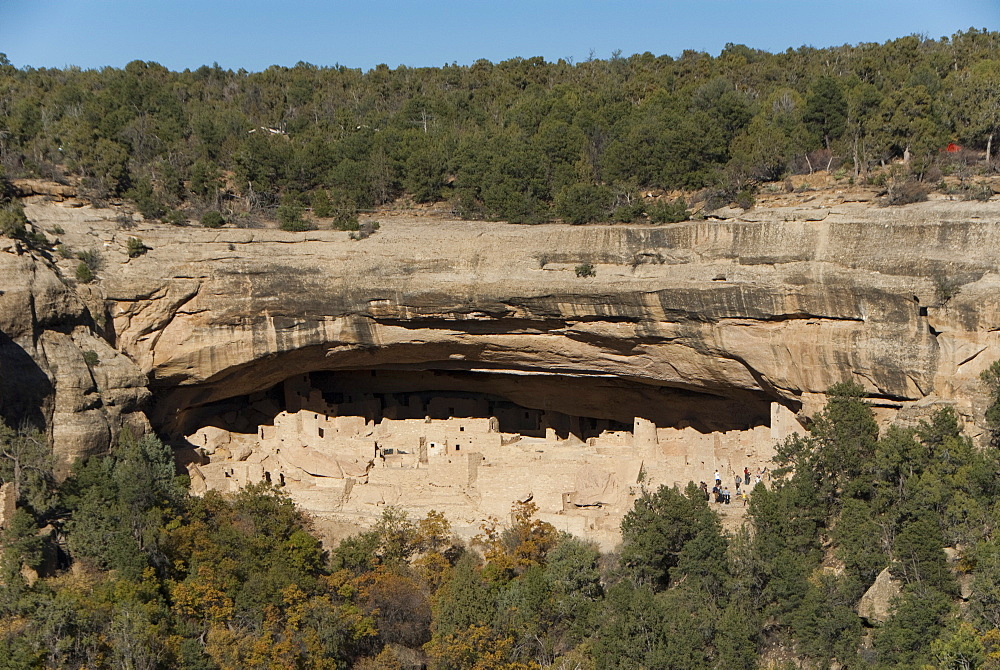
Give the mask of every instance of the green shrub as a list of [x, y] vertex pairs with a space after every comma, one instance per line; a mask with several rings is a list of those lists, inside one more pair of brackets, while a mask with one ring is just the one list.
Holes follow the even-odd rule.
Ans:
[[88, 366], [92, 367], [96, 366], [100, 364], [100, 360], [99, 356], [96, 351], [91, 350], [83, 351], [83, 357], [85, 362]]
[[1000, 446], [1000, 361], [994, 361], [991, 365], [980, 373], [979, 378], [984, 384], [989, 395], [990, 403], [986, 409], [986, 425], [989, 430], [990, 444], [994, 446]]
[[750, 189], [746, 188], [739, 191], [736, 195], [734, 199], [735, 204], [742, 209], [747, 210], [752, 208], [755, 204], [755, 197], [754, 192]]
[[129, 237], [127, 244], [127, 254], [129, 258], [136, 258], [146, 253], [150, 249], [145, 246], [141, 239], [136, 237]]
[[457, 217], [467, 220], [477, 220], [485, 218], [485, 210], [483, 204], [471, 189], [461, 189], [457, 189], [451, 200], [452, 210]]
[[690, 219], [690, 213], [687, 208], [687, 204], [683, 197], [670, 201], [665, 201], [661, 200], [654, 203], [646, 209], [652, 223], [674, 223], [684, 221]]
[[166, 208], [161, 200], [154, 190], [151, 182], [147, 179], [141, 179], [132, 188], [125, 192], [125, 197], [131, 200], [139, 211], [142, 216], [147, 220], [153, 220], [161, 217], [166, 213]]
[[331, 203], [330, 216], [334, 217], [331, 223], [331, 228], [344, 231], [358, 231], [360, 227], [358, 216], [358, 207], [354, 200], [343, 194], [337, 194], [335, 198]]
[[607, 187], [581, 183], [576, 183], [562, 189], [556, 196], [554, 203], [554, 208], [558, 216], [567, 222], [576, 225], [607, 220], [612, 205], [612, 193]]
[[70, 259], [75, 257], [75, 255], [70, 248], [63, 244], [59, 244], [56, 248], [57, 253], [64, 259]]
[[77, 280], [83, 283], [90, 283], [95, 279], [95, 275], [92, 269], [85, 262], [81, 261], [77, 267], [75, 275]]
[[23, 207], [18, 203], [14, 203], [0, 209], [0, 234], [10, 238], [24, 239], [26, 232], [26, 227], [28, 220], [24, 214]]
[[963, 199], [968, 201], [975, 200], [984, 202], [990, 200], [993, 195], [993, 189], [987, 184], [980, 183], [978, 184], [971, 184], [962, 189], [962, 195]]
[[344, 231], [356, 231], [360, 230], [360, 223], [356, 212], [345, 209], [337, 212], [331, 224], [332, 229]]
[[880, 187], [884, 186], [888, 183], [889, 175], [883, 171], [877, 172], [869, 173], [866, 180], [869, 185]]
[[161, 220], [165, 223], [177, 226], [185, 226], [188, 222], [187, 216], [182, 212], [178, 210], [172, 210], [163, 216]]
[[612, 212], [612, 218], [615, 222], [624, 223], [630, 223], [635, 221], [645, 213], [644, 205], [641, 201], [637, 200], [629, 204], [625, 204], [618, 207]]
[[989, 395], [990, 403], [985, 412], [985, 418], [989, 433], [991, 446], [1000, 446], [1000, 361], [994, 361], [990, 366], [980, 374], [980, 379], [986, 387]]
[[12, 199], [16, 196], [16, 190], [14, 189], [13, 185], [6, 176], [3, 166], [0, 166], [0, 204], [4, 204]]
[[276, 213], [280, 229], [289, 232], [300, 232], [313, 229], [313, 227], [303, 219], [304, 208], [301, 204], [291, 198], [286, 198], [278, 208]]
[[77, 258], [81, 261], [76, 270], [76, 276], [77, 280], [83, 283], [89, 283], [95, 279], [97, 271], [102, 267], [103, 261], [97, 250], [85, 250], [77, 252]]
[[60, 225], [56, 225], [51, 228], [54, 235], [61, 235], [65, 233], [65, 231]]
[[102, 267], [103, 263], [101, 256], [96, 250], [93, 249], [89, 250], [85, 250], [77, 252], [77, 258], [89, 267], [89, 269], [96, 272], [98, 270]]
[[596, 277], [596, 270], [591, 263], [584, 263], [575, 267], [575, 273], [577, 277], [583, 278]]
[[298, 219], [288, 220], [281, 222], [280, 227], [281, 230], [289, 232], [302, 232], [314, 229], [314, 227], [303, 219]]
[[311, 200], [311, 205], [315, 216], [321, 218], [329, 218], [334, 216], [335, 212], [334, 204], [325, 190], [317, 190], [312, 193]]
[[221, 213], [215, 210], [210, 210], [203, 214], [200, 220], [201, 226], [208, 228], [218, 228], [225, 224], [225, 220]]

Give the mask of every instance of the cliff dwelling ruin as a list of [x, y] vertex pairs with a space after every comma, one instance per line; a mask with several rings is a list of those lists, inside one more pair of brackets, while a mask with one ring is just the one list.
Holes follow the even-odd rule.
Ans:
[[387, 505], [400, 505], [417, 517], [433, 509], [445, 513], [461, 535], [472, 536], [488, 515], [503, 519], [514, 501], [534, 501], [542, 518], [561, 529], [613, 547], [621, 520], [643, 488], [710, 480], [716, 469], [732, 484], [735, 474], [769, 464], [776, 441], [801, 428], [790, 409], [755, 396], [740, 401], [702, 393], [644, 385], [614, 378], [467, 370], [374, 369], [299, 373], [268, 389], [188, 409], [175, 421], [194, 492], [229, 491], [263, 480], [284, 488], [299, 505], [317, 515], [364, 526]]
[[[225, 489], [270, 478], [308, 511], [347, 531], [371, 524], [388, 505], [398, 505], [415, 518], [432, 509], [444, 512], [460, 535], [474, 535], [487, 515], [505, 519], [513, 501], [531, 498], [544, 521], [611, 546], [618, 540], [618, 523], [642, 488], [710, 480], [717, 469], [732, 486], [737, 471], [766, 465], [776, 441], [801, 428], [795, 418], [815, 414], [832, 384], [851, 379], [863, 386], [881, 412], [918, 414], [939, 401], [953, 403], [969, 422], [981, 415], [979, 374], [996, 358], [996, 208], [977, 202], [926, 203], [906, 214], [847, 202], [808, 212], [798, 205], [755, 211], [752, 219], [711, 220], [664, 226], [497, 226], [489, 223], [393, 220], [367, 241], [351, 240], [345, 231], [316, 231], [305, 238], [274, 230], [175, 230], [149, 225], [125, 234], [97, 210], [29, 205], [31, 217], [62, 226], [66, 245], [84, 250], [99, 241], [109, 260], [91, 306], [70, 291], [43, 261], [26, 254], [3, 254], [8, 281], [4, 315], [30, 315], [5, 325], [4, 333], [27, 354], [8, 361], [8, 370], [31, 370], [52, 385], [48, 407], [58, 468], [65, 476], [74, 460], [109, 448], [118, 424], [153, 430], [176, 446], [197, 490]], [[944, 304], [937, 299], [936, 275], [962, 278], [962, 290]], [[127, 255], [127, 236], [140, 233], [151, 251], [134, 260]], [[929, 261], [915, 252], [945, 241], [958, 250]], [[596, 265], [597, 277], [577, 278], [573, 268], [584, 260]], [[104, 314], [104, 331], [86, 325], [86, 313]], [[634, 265], [635, 258], [655, 251], [666, 262]], [[61, 259], [63, 274], [72, 273], [77, 259]], [[69, 334], [46, 324], [80, 324]], [[83, 352], [98, 354], [96, 367]]]

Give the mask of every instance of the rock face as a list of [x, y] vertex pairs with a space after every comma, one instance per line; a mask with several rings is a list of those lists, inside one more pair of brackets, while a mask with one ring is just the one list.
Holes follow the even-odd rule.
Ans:
[[[477, 222], [402, 220], [385, 221], [377, 235], [356, 242], [343, 232], [284, 233], [272, 230], [204, 229], [143, 225], [127, 232], [114, 228], [113, 213], [40, 204], [28, 206], [28, 216], [45, 228], [59, 224], [71, 249], [97, 248], [107, 261], [98, 289], [109, 310], [108, 339], [146, 374], [157, 400], [149, 418], [169, 435], [187, 435], [193, 410], [207, 404], [266, 390], [294, 375], [323, 370], [406, 370], [429, 374], [455, 372], [488, 375], [487, 389], [521, 394], [519, 403], [628, 422], [641, 406], [656, 423], [710, 429], [766, 424], [771, 401], [811, 413], [830, 384], [849, 379], [859, 382], [883, 405], [896, 408], [939, 399], [957, 400], [961, 412], [975, 417], [979, 372], [1000, 355], [999, 203], [932, 202], [886, 209], [848, 203], [830, 207], [773, 209], [732, 214], [732, 218], [659, 226], [517, 226]], [[92, 334], [82, 301], [35, 258], [2, 253], [4, 365], [50, 401], [64, 435], [81, 433], [72, 423], [122, 407], [130, 412], [141, 394], [141, 375]], [[128, 237], [138, 235], [151, 250], [137, 259], [126, 258]], [[1, 396], [7, 404], [32, 401], [8, 382]], [[78, 352], [97, 350], [103, 363], [92, 370]], [[576, 267], [592, 264], [597, 276], [578, 277]], [[87, 419], [88, 431], [108, 433], [103, 423]]]
[[34, 179], [15, 179], [12, 183], [16, 193], [21, 197], [44, 196], [50, 200], [63, 201], [70, 198], [75, 198], [77, 194], [77, 189], [72, 186], [53, 182]]
[[[814, 222], [809, 212], [770, 210], [753, 219], [710, 221], [661, 226], [519, 226], [462, 222], [389, 222], [374, 237], [354, 242], [344, 232], [320, 231], [303, 235], [260, 230], [142, 229], [135, 231], [153, 251], [104, 271], [102, 286], [111, 305], [116, 344], [146, 371], [159, 395], [154, 421], [167, 426], [178, 409], [267, 388], [299, 372], [387, 367], [511, 371], [627, 381], [650, 401], [676, 403], [678, 417], [693, 419], [703, 398], [723, 398], [739, 403], [778, 400], [795, 409], [836, 382], [853, 378], [887, 403], [966, 395], [980, 370], [1000, 354], [995, 330], [1000, 306], [995, 250], [1000, 242], [998, 203], [946, 202], [891, 209], [841, 205]], [[109, 256], [119, 253], [129, 235], [107, 229], [98, 232], [112, 244]], [[597, 277], [577, 278], [574, 268], [591, 262]], [[677, 392], [702, 394], [686, 404]]]
[[882, 623], [888, 619], [891, 613], [893, 599], [899, 596], [901, 592], [901, 585], [899, 581], [893, 579], [887, 566], [877, 577], [873, 584], [862, 597], [858, 604], [857, 611], [858, 615], [873, 624]]
[[106, 450], [122, 423], [132, 423], [141, 430], [149, 425], [142, 410], [148, 395], [145, 376], [128, 358], [117, 351], [101, 336], [84, 301], [76, 291], [62, 280], [51, 263], [23, 248], [21, 244], [0, 238], [0, 413], [15, 429], [24, 422], [50, 432], [56, 454], [58, 474], [63, 475], [78, 457]]

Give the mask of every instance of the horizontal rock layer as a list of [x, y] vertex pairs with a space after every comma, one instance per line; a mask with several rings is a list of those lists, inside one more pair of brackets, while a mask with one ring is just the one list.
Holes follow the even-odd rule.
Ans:
[[[853, 378], [888, 403], [975, 396], [978, 373], [1000, 354], [995, 330], [1000, 319], [996, 249], [1000, 248], [999, 203], [934, 202], [897, 208], [844, 204], [829, 208], [782, 208], [741, 213], [732, 218], [661, 226], [516, 226], [493, 223], [393, 219], [364, 241], [334, 230], [295, 234], [271, 230], [203, 229], [142, 225], [131, 231], [116, 230], [108, 212], [30, 205], [32, 219], [65, 228], [64, 239], [72, 248], [94, 246], [109, 261], [100, 275], [115, 344], [147, 374], [157, 398], [153, 422], [169, 428], [187, 408], [264, 389], [302, 371], [386, 368], [537, 373], [581, 380], [576, 392], [585, 400], [589, 385], [608, 379], [651, 391], [644, 401], [680, 403], [674, 415], [679, 421], [705, 411], [704, 394], [724, 400], [723, 411], [774, 398], [796, 409], [837, 382]], [[139, 236], [151, 251], [131, 260], [123, 253], [129, 236]], [[577, 277], [577, 266], [592, 264], [595, 277]]]

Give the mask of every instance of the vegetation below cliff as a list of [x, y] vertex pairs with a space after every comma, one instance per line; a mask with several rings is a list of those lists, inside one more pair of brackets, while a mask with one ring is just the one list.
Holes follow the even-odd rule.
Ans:
[[[810, 435], [784, 443], [773, 483], [753, 489], [746, 530], [728, 537], [696, 486], [646, 492], [623, 521], [621, 551], [609, 556], [534, 519], [532, 504], [514, 504], [509, 521], [488, 523], [471, 547], [454, 540], [445, 517], [433, 513], [416, 522], [390, 507], [373, 528], [326, 553], [287, 498], [271, 487], [250, 487], [234, 495], [191, 498], [173, 475], [170, 451], [153, 437], [134, 438], [125, 432], [110, 454], [81, 461], [65, 483], [53, 487], [31, 436], [4, 431], [4, 481], [14, 481], [11, 453], [20, 454], [18, 509], [6, 523], [0, 595], [0, 667], [379, 668], [405, 667], [460, 668], [751, 668], [797, 662], [812, 667], [895, 668], [1000, 668], [997, 594], [1000, 590], [997, 453], [975, 449], [948, 408], [913, 429], [891, 427], [881, 435], [858, 386], [835, 386]], [[886, 567], [896, 592], [883, 619], [857, 615], [858, 601]]]
[[302, 229], [304, 208], [343, 227], [354, 226], [354, 211], [387, 203], [406, 193], [417, 202], [448, 201], [459, 216], [535, 223], [556, 216], [571, 222], [683, 218], [682, 203], [642, 204], [643, 192], [706, 189], [697, 196], [710, 207], [734, 201], [747, 206], [758, 183], [826, 168], [868, 180], [871, 169], [901, 158], [909, 161], [901, 174], [889, 177], [893, 200], [917, 197], [923, 187], [902, 185], [911, 179], [937, 185], [943, 172], [961, 176], [963, 191], [974, 197], [983, 190], [967, 180], [984, 157], [989, 165], [1000, 123], [996, 99], [1000, 87], [999, 34], [972, 30], [937, 40], [909, 36], [886, 43], [769, 53], [729, 44], [718, 57], [687, 50], [678, 58], [648, 54], [573, 63], [532, 58], [418, 69], [377, 67], [369, 72], [303, 63], [251, 73], [206, 66], [177, 74], [151, 62], [134, 61], [122, 69], [81, 70], [17, 69], [0, 56], [0, 167], [11, 177], [78, 178], [96, 201], [126, 196], [147, 216], [179, 223], [211, 211], [207, 225], [219, 225], [219, 215], [247, 226], [261, 216], [277, 216], [288, 229]]

